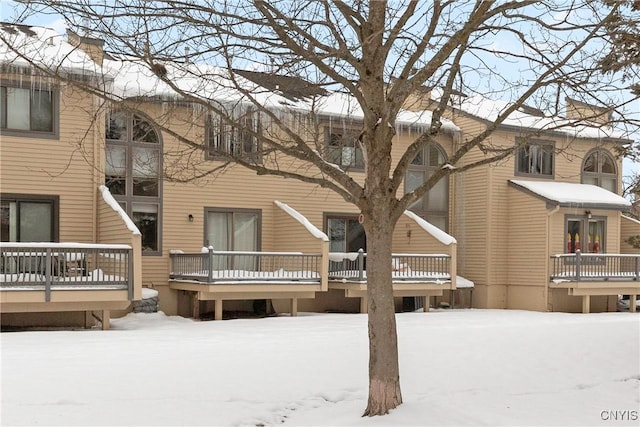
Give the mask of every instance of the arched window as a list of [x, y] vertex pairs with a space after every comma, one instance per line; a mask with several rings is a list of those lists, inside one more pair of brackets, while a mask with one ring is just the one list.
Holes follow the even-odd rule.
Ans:
[[599, 149], [591, 152], [585, 158], [582, 167], [582, 183], [596, 185], [615, 193], [617, 192], [617, 179], [616, 164], [612, 155], [606, 150]]
[[142, 233], [142, 246], [143, 254], [160, 254], [160, 219], [161, 209], [160, 198], [162, 149], [160, 135], [149, 122], [140, 115], [119, 111], [108, 113], [106, 125], [106, 158], [105, 183], [114, 197], [132, 219]]
[[[444, 231], [448, 230], [449, 182], [447, 175], [440, 180], [419, 200], [410, 207], [411, 210], [431, 223]], [[446, 155], [440, 146], [436, 144], [430, 144], [417, 154], [408, 169], [405, 180], [405, 193], [410, 192], [422, 185], [426, 180], [446, 162]]]

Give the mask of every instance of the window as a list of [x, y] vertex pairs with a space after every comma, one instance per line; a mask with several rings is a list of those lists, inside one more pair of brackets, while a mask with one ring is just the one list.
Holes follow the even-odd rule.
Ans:
[[364, 229], [357, 216], [345, 215], [327, 215], [325, 218], [325, 228], [329, 237], [330, 245], [329, 250], [332, 252], [356, 252], [360, 249], [366, 250], [366, 235]]
[[223, 158], [227, 156], [240, 157], [247, 157], [257, 160], [260, 147], [260, 142], [258, 137], [261, 132], [261, 123], [259, 115], [253, 108], [247, 108], [234, 120], [238, 123], [236, 127], [224, 120], [219, 116], [209, 116], [206, 128], [206, 158], [210, 159]]
[[552, 142], [532, 141], [524, 143], [517, 151], [516, 162], [516, 175], [526, 175], [530, 176], [552, 178], [554, 171], [554, 146]]
[[[205, 245], [211, 246], [218, 251], [258, 251], [260, 247], [261, 214], [259, 210], [237, 209], [226, 209], [206, 208], [205, 213]], [[255, 257], [221, 257], [217, 258], [218, 265], [214, 266], [217, 269], [234, 269], [251, 270], [255, 269]]]
[[617, 181], [618, 181], [615, 161], [612, 155], [608, 152], [604, 150], [595, 150], [585, 157], [582, 167], [582, 183], [595, 185], [603, 188], [615, 193], [617, 192]]
[[351, 169], [364, 169], [364, 161], [363, 152], [357, 137], [354, 133], [333, 131], [328, 129], [326, 133], [327, 153], [327, 161], [337, 165], [346, 170]]
[[43, 89], [14, 87], [3, 84], [0, 88], [0, 127], [4, 134], [10, 134], [16, 136], [23, 136], [28, 133], [32, 136], [55, 136], [57, 129], [56, 116], [58, 100], [56, 91]]
[[59, 200], [57, 196], [21, 195], [4, 194], [0, 196], [0, 241], [7, 242], [53, 242], [58, 240], [58, 212]]
[[[410, 209], [417, 214], [442, 230], [446, 232], [448, 227], [449, 187], [449, 180], [446, 176], [441, 179], [419, 200], [409, 207]], [[408, 168], [405, 180], [405, 194], [414, 190], [423, 184], [436, 171], [447, 161], [443, 149], [436, 144], [431, 144], [418, 153]]]
[[605, 238], [606, 222], [605, 218], [601, 218], [589, 217], [592, 215], [588, 214], [583, 217], [567, 217], [566, 222], [567, 231], [565, 241], [566, 253], [575, 253], [578, 249], [583, 253], [605, 253]]
[[141, 232], [142, 236], [142, 250], [145, 255], [160, 253], [160, 227], [161, 143], [159, 135], [150, 123], [140, 115], [123, 112], [112, 112], [107, 116], [106, 131], [106, 152], [105, 183], [114, 197], [132, 219]]

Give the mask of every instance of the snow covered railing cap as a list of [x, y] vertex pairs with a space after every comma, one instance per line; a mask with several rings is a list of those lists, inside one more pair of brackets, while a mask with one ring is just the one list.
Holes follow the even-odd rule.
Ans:
[[549, 204], [562, 207], [574, 208], [578, 207], [582, 208], [627, 211], [631, 210], [631, 202], [624, 198], [603, 188], [594, 185], [562, 182], [552, 182], [516, 180], [510, 180], [509, 185], [543, 200]]
[[289, 215], [300, 223], [315, 237], [324, 241], [330, 241], [327, 235], [316, 227], [304, 216], [289, 206], [275, 199], [274, 204], [284, 211]]
[[1, 242], [0, 247], [5, 248], [17, 248], [50, 249], [75, 249], [79, 250], [84, 249], [95, 249], [99, 250], [106, 249], [132, 249], [131, 245], [121, 244], [86, 243], [68, 242]]
[[117, 213], [118, 213], [123, 220], [128, 229], [132, 234], [137, 235], [141, 235], [141, 233], [135, 224], [122, 208], [119, 203], [115, 200], [106, 186], [102, 185], [99, 188], [104, 201]]
[[443, 231], [438, 228], [417, 215], [411, 211], [405, 210], [404, 214], [416, 222], [421, 228], [432, 236], [439, 241], [445, 245], [449, 245], [456, 244], [457, 240], [452, 236]]

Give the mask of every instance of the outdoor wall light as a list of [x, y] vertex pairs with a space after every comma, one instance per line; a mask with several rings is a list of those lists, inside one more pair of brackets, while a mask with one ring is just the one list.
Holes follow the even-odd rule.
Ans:
[[188, 220], [189, 222], [193, 222], [194, 220], [194, 216], [191, 214], [188, 215]]
[[591, 211], [585, 211], [585, 213], [588, 219], [591, 219], [592, 217]]

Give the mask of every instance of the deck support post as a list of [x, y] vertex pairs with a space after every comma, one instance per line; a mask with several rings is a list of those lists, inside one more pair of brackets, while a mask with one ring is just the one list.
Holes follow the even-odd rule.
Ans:
[[293, 317], [297, 316], [298, 306], [297, 298], [292, 298], [291, 301], [291, 316]]
[[222, 320], [223, 316], [223, 300], [221, 299], [217, 299], [215, 300], [214, 301], [214, 320]]
[[102, 330], [108, 330], [110, 327], [110, 311], [108, 310], [102, 310], [102, 314], [101, 312], [102, 318]]
[[93, 316], [91, 311], [84, 311], [84, 328], [87, 329], [91, 328]]
[[192, 306], [192, 317], [195, 319], [199, 319], [200, 313], [200, 305], [198, 297], [198, 292], [193, 293]]
[[430, 297], [428, 296], [424, 296], [422, 297], [423, 301], [423, 312], [427, 313], [430, 309]]
[[630, 295], [629, 303], [630, 303], [629, 307], [629, 311], [635, 313], [636, 311], [636, 301], [637, 295]]
[[368, 309], [367, 304], [368, 303], [367, 298], [366, 296], [362, 296], [360, 299], [360, 313], [368, 313]]
[[590, 295], [583, 295], [582, 300], [582, 312], [586, 314], [589, 313], [590, 313]]

